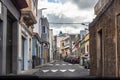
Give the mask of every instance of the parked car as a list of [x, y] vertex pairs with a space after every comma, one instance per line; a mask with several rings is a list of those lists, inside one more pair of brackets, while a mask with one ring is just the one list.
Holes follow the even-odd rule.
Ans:
[[67, 61], [67, 57], [69, 56], [66, 56], [62, 59], [65, 61]]
[[67, 62], [71, 62], [72, 57], [73, 56], [69, 55], [66, 60]]
[[71, 63], [75, 63], [73, 64], [77, 63], [77, 65], [80, 61], [80, 57], [79, 56], [75, 56], [71, 59]]

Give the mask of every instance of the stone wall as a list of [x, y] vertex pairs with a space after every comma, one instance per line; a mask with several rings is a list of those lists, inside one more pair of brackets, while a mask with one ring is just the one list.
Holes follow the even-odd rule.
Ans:
[[[120, 45], [116, 42], [117, 40], [116, 34], [117, 36], [116, 20], [117, 14], [120, 13], [120, 8], [119, 10], [120, 5], [120, 1], [118, 0], [112, 0], [114, 1], [107, 5], [110, 5], [108, 6], [107, 6], [106, 10], [102, 13], [99, 14], [90, 25], [90, 60], [91, 64], [90, 62], [91, 68], [90, 73], [91, 75], [104, 76], [117, 76], [118, 74], [118, 64], [119, 66], [117, 58], [120, 59], [116, 56], [120, 54], [117, 53], [117, 45]], [[102, 48], [100, 51], [98, 48], [99, 43], [98, 42], [98, 34], [101, 29], [102, 33]], [[118, 50], [119, 52], [119, 49]]]

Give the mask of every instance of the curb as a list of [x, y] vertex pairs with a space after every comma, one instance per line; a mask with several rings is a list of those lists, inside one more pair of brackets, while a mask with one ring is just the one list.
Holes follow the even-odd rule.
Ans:
[[42, 65], [37, 66], [33, 69], [25, 71], [23, 71], [17, 74], [20, 75], [31, 75], [36, 72], [40, 70], [38, 69], [48, 64], [56, 62], [54, 61], [53, 61]]
[[49, 64], [52, 63], [56, 62], [57, 61], [53, 61], [42, 65], [37, 66], [33, 69], [37, 69]]

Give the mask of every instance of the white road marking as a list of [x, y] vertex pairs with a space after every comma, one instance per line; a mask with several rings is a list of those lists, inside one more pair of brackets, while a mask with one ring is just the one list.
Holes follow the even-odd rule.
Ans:
[[61, 64], [56, 64], [57, 66]]
[[57, 72], [59, 70], [55, 69], [57, 70], [50, 70], [53, 72]]
[[67, 65], [71, 65], [73, 64], [69, 64]]
[[[58, 71], [65, 72], [68, 70], [65, 69], [61, 69]], [[73, 69], [67, 69], [69, 70], [67, 71], [73, 72], [77, 70]], [[59, 69], [55, 69], [51, 70], [53, 72], [57, 72], [58, 70]], [[50, 70], [42, 70], [44, 73], [49, 72]]]
[[67, 64], [63, 64], [61, 65], [65, 65]]
[[50, 70], [41, 70], [46, 73], [47, 72]]
[[76, 70], [74, 69], [67, 69], [71, 72], [74, 72]]
[[62, 72], [68, 71], [66, 70], [59, 70]]

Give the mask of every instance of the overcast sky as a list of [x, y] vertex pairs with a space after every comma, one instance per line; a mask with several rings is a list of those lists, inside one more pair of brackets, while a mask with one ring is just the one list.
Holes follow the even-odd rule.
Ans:
[[[44, 10], [43, 11], [43, 15], [49, 19], [47, 20], [51, 23], [51, 22], [58, 23], [79, 23], [90, 22], [95, 18], [94, 11], [94, 7], [96, 3], [99, 0], [37, 0], [39, 1], [38, 5], [38, 9], [44, 8], [48, 8]], [[87, 26], [84, 26], [80, 24], [69, 24], [69, 25], [67, 24], [50, 24], [50, 28], [53, 29], [54, 33], [53, 31], [54, 35], [60, 34], [59, 33], [61, 30], [64, 34], [64, 32], [73, 33], [79, 33], [81, 29], [82, 30]]]

